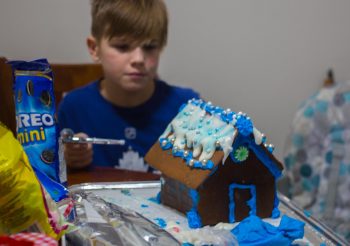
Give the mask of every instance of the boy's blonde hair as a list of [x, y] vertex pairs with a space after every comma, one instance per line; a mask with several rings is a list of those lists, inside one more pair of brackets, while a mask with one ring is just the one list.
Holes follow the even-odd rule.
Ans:
[[91, 10], [92, 20], [91, 33], [99, 42], [103, 36], [109, 39], [116, 37], [121, 37], [130, 38], [136, 42], [142, 42], [146, 40], [155, 39], [161, 47], [165, 46], [167, 41], [168, 27], [168, 17], [165, 3], [161, 0], [91, 0]]

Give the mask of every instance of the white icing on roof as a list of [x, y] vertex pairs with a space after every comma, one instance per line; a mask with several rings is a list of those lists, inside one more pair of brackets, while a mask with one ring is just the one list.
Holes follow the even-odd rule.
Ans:
[[223, 163], [232, 151], [232, 145], [236, 136], [240, 133], [247, 136], [252, 134], [257, 145], [259, 145], [265, 141], [266, 137], [252, 125], [250, 118], [240, 112], [236, 114], [230, 110], [224, 110], [218, 107], [214, 107], [210, 102], [205, 103], [201, 100], [192, 100], [188, 102], [172, 121], [164, 132], [159, 138], [163, 147], [170, 143], [172, 144], [173, 151], [184, 153], [185, 157], [188, 153], [184, 150], [192, 149], [192, 158], [200, 161], [204, 166], [207, 161], [211, 159], [216, 149], [219, 148], [223, 150], [224, 154]]

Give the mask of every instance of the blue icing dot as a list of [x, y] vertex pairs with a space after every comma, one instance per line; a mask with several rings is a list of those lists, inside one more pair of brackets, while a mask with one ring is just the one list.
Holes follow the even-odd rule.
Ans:
[[295, 147], [302, 147], [304, 143], [304, 139], [302, 135], [298, 134], [293, 134], [292, 138], [292, 142]]
[[301, 176], [306, 178], [311, 176], [312, 174], [312, 169], [309, 164], [303, 164], [300, 168], [300, 172]]
[[314, 111], [312, 107], [307, 107], [304, 112], [304, 116], [307, 118], [309, 118], [313, 117], [314, 113]]
[[206, 165], [207, 169], [212, 169], [214, 167], [214, 163], [210, 160], [209, 160]]
[[230, 113], [226, 114], [226, 117], [225, 117], [228, 122], [231, 122], [233, 119], [234, 112], [228, 112]]
[[198, 228], [202, 227], [201, 219], [198, 213], [195, 209], [191, 209], [188, 213], [187, 211], [187, 215], [188, 223], [189, 227], [193, 229], [194, 228]]
[[[172, 147], [172, 143], [170, 141], [169, 142], [167, 138], [160, 138], [159, 141], [161, 148], [164, 150], [170, 149]], [[166, 143], [164, 146], [163, 143]]]
[[202, 163], [199, 161], [195, 161], [193, 165], [194, 168], [202, 168]]
[[328, 107], [328, 102], [324, 101], [318, 101], [315, 106], [315, 109], [320, 112], [324, 112], [323, 113], [327, 111]]
[[178, 157], [183, 157], [183, 151], [182, 151], [178, 149], [173, 149], [172, 152], [173, 156]]
[[145, 208], [149, 207], [149, 206], [145, 204], [141, 204], [142, 209], [143, 208]]
[[154, 219], [161, 228], [165, 228], [167, 225], [166, 221], [164, 219], [160, 218], [156, 218]]

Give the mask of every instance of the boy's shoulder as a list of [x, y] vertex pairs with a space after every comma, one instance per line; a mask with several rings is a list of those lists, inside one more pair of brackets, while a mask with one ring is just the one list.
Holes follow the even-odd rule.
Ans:
[[162, 92], [163, 93], [172, 95], [178, 98], [188, 99], [195, 98], [199, 98], [199, 93], [189, 87], [180, 86], [176, 85], [171, 85], [164, 81], [160, 80], [156, 82], [158, 82], [158, 86]]
[[64, 94], [62, 99], [61, 104], [69, 104], [86, 101], [86, 100], [90, 100], [95, 94], [96, 96], [96, 91], [98, 91], [98, 81], [93, 81], [85, 85], [74, 89]]

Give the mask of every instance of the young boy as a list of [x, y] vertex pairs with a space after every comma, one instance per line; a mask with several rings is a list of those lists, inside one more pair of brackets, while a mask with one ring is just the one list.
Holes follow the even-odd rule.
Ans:
[[178, 111], [179, 107], [190, 99], [199, 97], [198, 93], [190, 89], [171, 86], [157, 78], [157, 71], [160, 55], [167, 42], [168, 17], [166, 7], [163, 0], [92, 0], [92, 20], [91, 35], [87, 39], [87, 45], [92, 59], [103, 66], [104, 78], [73, 91], [66, 95], [59, 107], [58, 114], [60, 128], [70, 128], [80, 136], [87, 136], [103, 138], [122, 139], [127, 140], [125, 146], [98, 145], [84, 144], [66, 144], [64, 154], [68, 168], [83, 168], [93, 164], [99, 166], [109, 166], [142, 171], [153, 171], [143, 160], [144, 156]]

